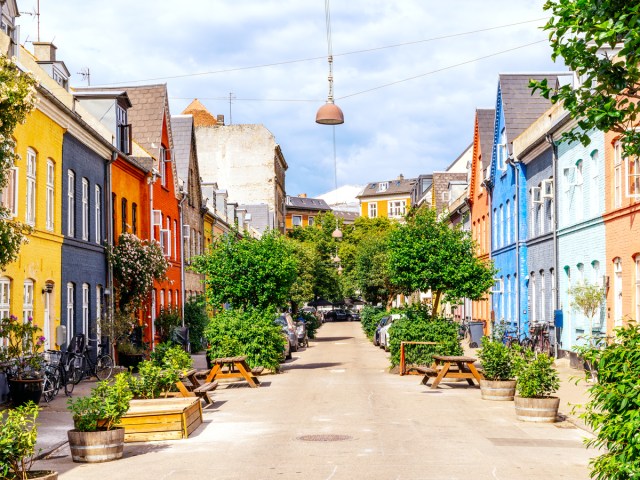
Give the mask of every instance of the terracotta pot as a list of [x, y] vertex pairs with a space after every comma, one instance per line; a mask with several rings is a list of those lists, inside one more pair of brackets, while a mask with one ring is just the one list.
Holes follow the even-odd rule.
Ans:
[[14, 406], [20, 406], [25, 404], [29, 401], [33, 401], [37, 405], [40, 401], [43, 390], [43, 379], [8, 379], [9, 386], [9, 390], [11, 401]]
[[76, 429], [68, 431], [68, 439], [73, 461], [83, 463], [97, 463], [110, 461], [121, 458], [123, 454], [124, 438], [124, 428], [117, 428], [112, 430], [100, 430], [93, 432], [81, 432]]
[[545, 423], [555, 423], [560, 401], [559, 397], [529, 398], [524, 398], [519, 396], [515, 396], [514, 400], [517, 418], [522, 421]]
[[498, 380], [483, 380], [480, 381], [481, 398], [485, 400], [500, 401], [513, 401], [515, 394], [516, 380], [506, 380], [502, 381]]
[[118, 364], [123, 367], [127, 369], [132, 368], [133, 372], [137, 372], [138, 366], [145, 358], [145, 354], [132, 354], [118, 353]]

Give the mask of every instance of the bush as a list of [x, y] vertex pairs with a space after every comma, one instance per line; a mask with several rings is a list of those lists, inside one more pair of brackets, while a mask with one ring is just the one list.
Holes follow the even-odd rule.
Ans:
[[458, 338], [458, 324], [450, 319], [432, 316], [428, 307], [420, 305], [415, 305], [402, 310], [404, 316], [393, 323], [389, 330], [391, 359], [392, 367], [400, 364], [400, 341], [422, 341], [437, 342], [437, 345], [416, 345], [405, 348], [405, 360], [407, 364], [420, 365], [432, 365], [432, 355], [461, 355], [463, 351]]
[[516, 389], [519, 396], [525, 398], [541, 398], [548, 397], [555, 393], [559, 387], [559, 377], [553, 365], [554, 359], [544, 353], [535, 353], [529, 350], [523, 350], [524, 361], [519, 364], [516, 373], [517, 380]]
[[389, 314], [383, 309], [373, 307], [366, 305], [361, 312], [361, 324], [363, 329], [368, 337], [372, 339], [374, 335], [376, 327], [381, 318]]
[[138, 374], [135, 376], [128, 372], [125, 373], [129, 387], [132, 393], [133, 397], [140, 399], [151, 399], [160, 397], [173, 389], [180, 376], [180, 371], [171, 369], [165, 369], [156, 364], [152, 361], [143, 361], [138, 366]]
[[72, 413], [75, 427], [78, 431], [85, 432], [96, 431], [100, 429], [112, 430], [128, 410], [132, 394], [128, 380], [127, 373], [120, 373], [115, 376], [112, 384], [107, 380], [98, 383], [89, 396], [67, 400], [68, 408]]
[[205, 336], [210, 346], [207, 353], [210, 359], [232, 356], [247, 356], [247, 363], [252, 367], [262, 366], [274, 371], [278, 370], [284, 347], [285, 338], [283, 337], [281, 328], [274, 323], [277, 316], [275, 309], [271, 308], [264, 309], [248, 308], [246, 309], [232, 309], [219, 312], [211, 321], [205, 329]]
[[[581, 417], [595, 432], [596, 437], [587, 441], [587, 445], [605, 453], [591, 460], [591, 477], [601, 480], [607, 479], [618, 480], [640, 478], [640, 414], [640, 331], [640, 327], [633, 322], [627, 326], [616, 330], [616, 342], [601, 349], [597, 346], [582, 349], [581, 354], [585, 360], [597, 368], [598, 381], [589, 387], [590, 399]], [[589, 372], [585, 372], [585, 379], [590, 379]]]
[[154, 351], [150, 354], [150, 359], [157, 367], [183, 372], [192, 368], [193, 361], [190, 355], [179, 345], [169, 342], [165, 342], [156, 346]]
[[199, 295], [189, 299], [184, 305], [184, 320], [185, 324], [189, 329], [189, 341], [191, 345], [192, 352], [197, 352], [206, 348], [206, 342], [204, 338], [204, 330], [209, 322], [209, 318], [206, 309], [205, 296]]
[[0, 432], [0, 479], [13, 478], [23, 480], [29, 478], [27, 473], [33, 463], [37, 436], [37, 425], [36, 420], [40, 409], [31, 400], [27, 404], [0, 412], [1, 427]]
[[478, 354], [483, 370], [486, 380], [499, 381], [511, 380], [515, 379], [517, 369], [522, 358], [520, 346], [516, 345], [509, 347], [500, 340], [487, 337], [482, 337], [482, 347], [479, 351]]
[[298, 318], [303, 317], [307, 331], [307, 334], [310, 339], [315, 339], [317, 330], [320, 326], [320, 322], [314, 314], [307, 312], [298, 312]]
[[162, 307], [158, 315], [155, 320], [156, 333], [159, 338], [160, 342], [165, 342], [171, 339], [171, 335], [175, 328], [182, 325], [179, 308]]

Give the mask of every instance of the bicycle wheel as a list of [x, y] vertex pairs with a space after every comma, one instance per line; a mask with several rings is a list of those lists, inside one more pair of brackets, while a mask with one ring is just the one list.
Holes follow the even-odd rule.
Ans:
[[68, 372], [64, 366], [60, 365], [61, 371], [61, 386], [64, 386], [65, 396], [71, 396], [75, 386]]
[[546, 355], [552, 356], [550, 340], [546, 336], [541, 339], [541, 350], [542, 352], [548, 354]]
[[85, 358], [82, 356], [75, 356], [71, 362], [72, 370], [70, 373], [70, 380], [76, 385], [81, 381], [84, 375], [85, 369]]
[[111, 376], [113, 369], [114, 364], [112, 358], [108, 355], [103, 355], [98, 357], [95, 369], [96, 377], [100, 380], [107, 380]]
[[520, 345], [522, 348], [530, 350], [532, 349], [532, 343], [531, 339], [527, 338], [525, 338], [521, 340]]
[[42, 398], [45, 402], [49, 403], [55, 396], [55, 380], [52, 374], [47, 371], [45, 374], [43, 384]]

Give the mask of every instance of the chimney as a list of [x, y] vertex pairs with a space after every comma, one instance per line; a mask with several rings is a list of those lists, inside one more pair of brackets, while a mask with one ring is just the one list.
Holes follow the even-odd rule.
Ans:
[[400, 180], [400, 181], [404, 180], [404, 176], [402, 173], [398, 176], [398, 180]]
[[297, 196], [300, 198], [307, 198], [307, 194], [305, 193], [301, 193]]
[[44, 62], [56, 62], [56, 53], [57, 47], [53, 43], [47, 42], [33, 42], [34, 50], [34, 54], [37, 60]]
[[217, 114], [216, 123], [219, 125], [224, 125], [224, 115], [219, 114], [218, 116]]

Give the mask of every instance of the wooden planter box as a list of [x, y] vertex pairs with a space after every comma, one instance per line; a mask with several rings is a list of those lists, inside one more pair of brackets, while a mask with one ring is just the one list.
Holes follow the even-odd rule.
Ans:
[[118, 426], [125, 428], [125, 442], [185, 439], [202, 423], [202, 410], [200, 398], [164, 398], [144, 400], [131, 400], [129, 410]]

